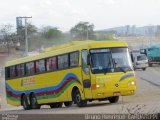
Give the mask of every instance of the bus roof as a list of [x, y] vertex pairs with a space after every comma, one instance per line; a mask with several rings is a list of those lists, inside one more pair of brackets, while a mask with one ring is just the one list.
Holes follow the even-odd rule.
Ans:
[[5, 67], [14, 65], [28, 62], [36, 60], [41, 59], [48, 57], [54, 56], [62, 54], [69, 52], [76, 51], [83, 49], [99, 48], [110, 47], [128, 47], [127, 43], [122, 41], [108, 40], [110, 41], [99, 41], [88, 40], [84, 41], [73, 41], [65, 44], [54, 46], [47, 48], [41, 53], [37, 55], [29, 56], [6, 62], [6, 63]]

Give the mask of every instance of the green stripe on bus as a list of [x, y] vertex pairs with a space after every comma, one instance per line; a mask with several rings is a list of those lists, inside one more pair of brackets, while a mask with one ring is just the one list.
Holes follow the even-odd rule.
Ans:
[[[44, 99], [46, 99], [55, 98], [60, 96], [63, 92], [65, 90], [72, 84], [76, 81], [72, 81], [66, 84], [66, 85], [59, 93], [55, 94], [48, 95], [45, 97], [48, 97]], [[37, 99], [40, 100], [45, 98], [42, 96], [38, 96]]]
[[[45, 96], [36, 96], [38, 100], [47, 99], [59, 97], [63, 92], [65, 90], [72, 84], [77, 81], [70, 81], [70, 82], [66, 84], [67, 85], [63, 87], [65, 88], [61, 88], [63, 89], [58, 93], [53, 95], [52, 93], [52, 95], [48, 95], [44, 97]], [[7, 98], [13, 101], [19, 102], [21, 100], [18, 98], [12, 97], [11, 95], [7, 94]]]

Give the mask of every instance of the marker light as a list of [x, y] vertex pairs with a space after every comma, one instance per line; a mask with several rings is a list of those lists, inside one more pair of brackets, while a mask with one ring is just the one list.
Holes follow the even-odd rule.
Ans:
[[96, 88], [104, 88], [106, 86], [103, 84], [98, 84], [97, 83]]

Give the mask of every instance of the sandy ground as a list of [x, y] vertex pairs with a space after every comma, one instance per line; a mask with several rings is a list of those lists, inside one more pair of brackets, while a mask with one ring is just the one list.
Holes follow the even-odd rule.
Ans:
[[150, 83], [151, 82], [144, 81], [146, 80], [139, 79], [139, 75], [145, 74], [145, 75], [153, 69], [155, 68], [151, 68], [147, 70], [149, 71], [136, 71], [137, 77], [137, 92], [136, 94], [132, 96], [128, 96], [120, 97], [120, 98], [119, 102], [115, 104], [111, 104], [107, 101], [102, 102], [96, 101], [92, 102], [94, 103], [89, 103], [87, 107], [81, 108], [79, 108], [74, 105], [72, 107], [68, 108], [63, 107], [63, 108], [54, 109], [50, 109], [49, 106], [43, 106], [42, 109], [38, 110], [23, 111], [21, 107], [12, 107], [3, 103], [1, 111], [6, 111], [6, 110], [10, 113], [29, 114], [74, 114], [97, 113], [95, 114], [100, 113], [156, 113], [160, 112], [160, 87]]
[[[138, 70], [136, 71], [137, 81], [137, 92], [135, 95], [131, 96], [120, 97], [119, 102], [115, 104], [111, 104], [107, 101], [101, 102], [95, 101], [91, 103], [89, 103], [87, 107], [83, 108], [79, 108], [74, 105], [72, 107], [68, 108], [62, 107], [64, 108], [51, 109], [47, 106], [43, 106], [42, 109], [38, 110], [32, 110], [26, 111], [22, 110], [22, 107], [14, 107], [10, 105], [6, 104], [5, 95], [4, 79], [4, 75], [3, 73], [2, 75], [0, 71], [0, 102], [1, 107], [0, 111], [3, 113], [4, 111], [8, 111], [10, 113], [29, 114], [75, 114], [98, 113], [156, 113], [160, 112], [160, 66], [154, 66], [156, 67], [149, 68], [145, 71]], [[137, 42], [138, 40], [135, 42], [134, 41], [129, 39], [129, 44], [135, 46], [141, 47], [139, 46], [143, 45], [138, 46], [139, 42]], [[128, 38], [123, 38], [124, 42], [125, 41], [128, 41]], [[141, 44], [142, 42], [144, 45], [144, 40], [141, 40]], [[156, 40], [155, 44], [160, 42]], [[146, 44], [150, 43], [148, 41]], [[2, 63], [0, 63], [1, 67]], [[122, 38], [118, 38], [121, 39], [122, 39]]]

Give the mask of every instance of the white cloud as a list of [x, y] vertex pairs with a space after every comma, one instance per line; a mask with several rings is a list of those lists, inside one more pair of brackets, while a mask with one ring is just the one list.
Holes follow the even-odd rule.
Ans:
[[116, 0], [99, 0], [99, 2], [103, 5], [112, 5], [116, 3], [118, 1]]
[[31, 16], [34, 18], [30, 19], [34, 24], [38, 26], [43, 25], [51, 25], [56, 26], [61, 28], [65, 31], [66, 30], [68, 30], [73, 26], [80, 21], [88, 21], [94, 24], [96, 29], [104, 29], [109, 27], [130, 24], [144, 25], [149, 24], [160, 24], [160, 18], [159, 14], [160, 8], [160, 0], [13, 0], [15, 1], [7, 0], [0, 0], [1, 2], [0, 7], [0, 11], [2, 11], [0, 17], [0, 24], [10, 23], [14, 25], [15, 25], [15, 17], [18, 16]]

